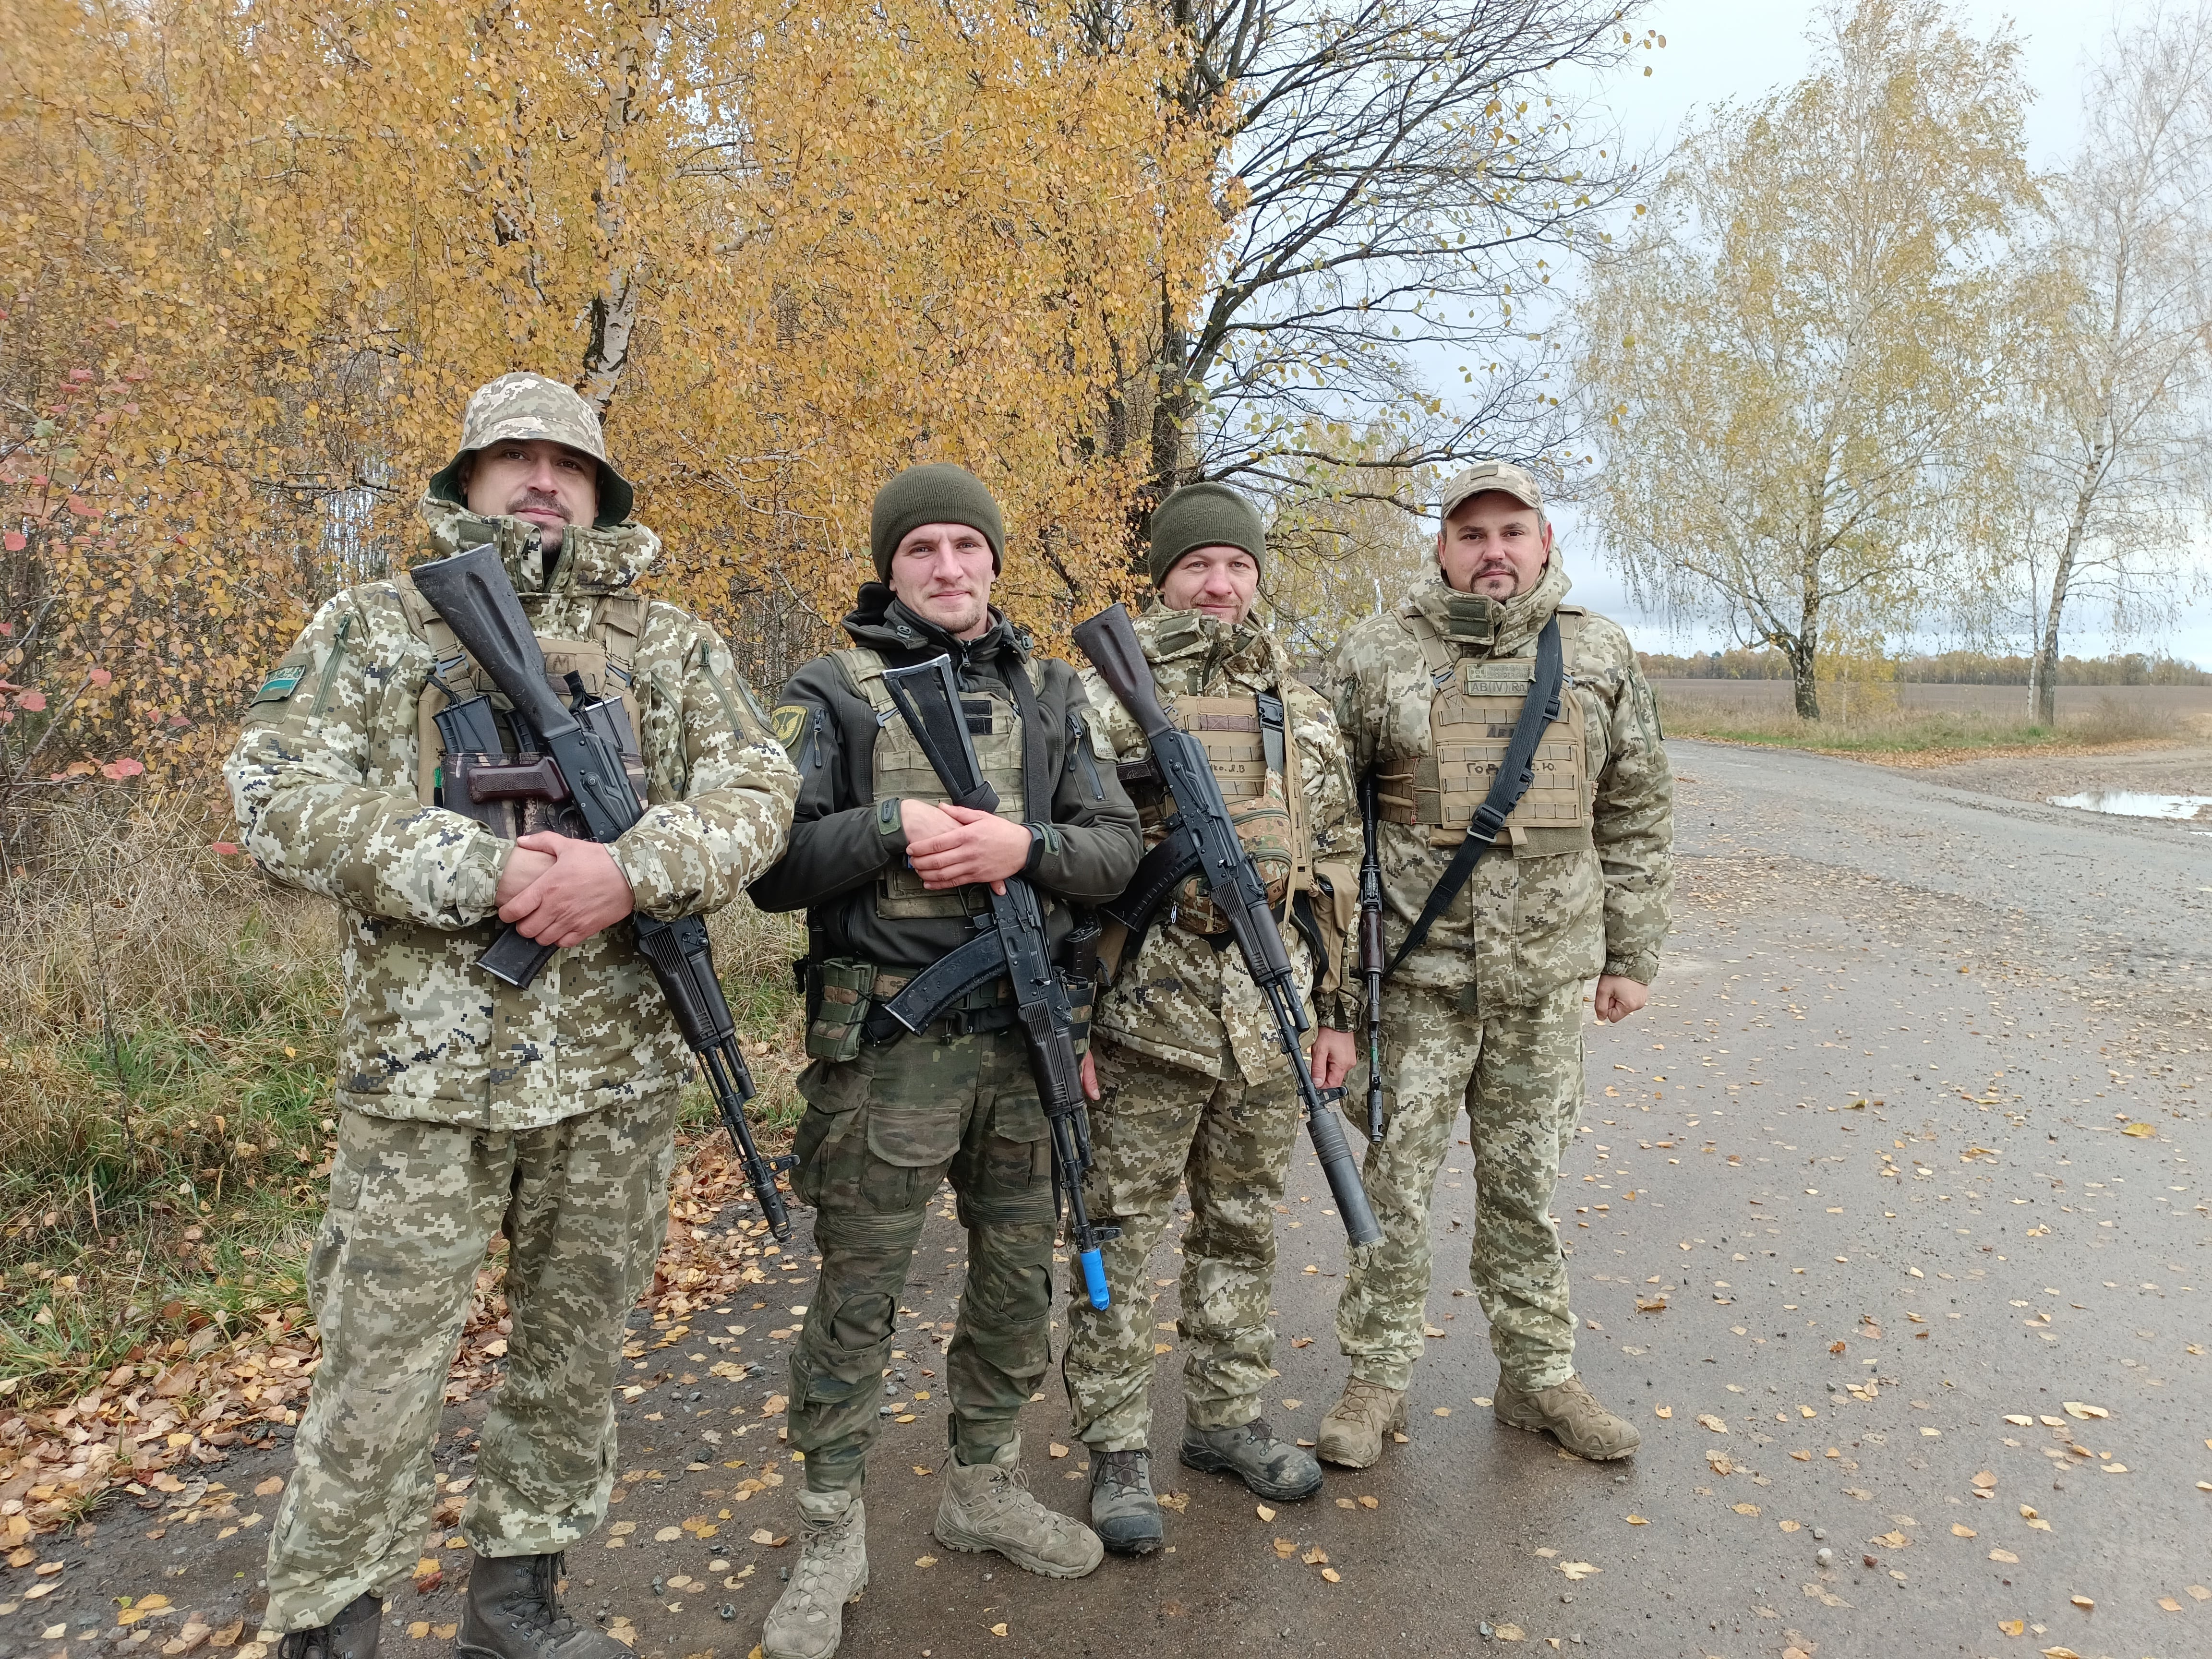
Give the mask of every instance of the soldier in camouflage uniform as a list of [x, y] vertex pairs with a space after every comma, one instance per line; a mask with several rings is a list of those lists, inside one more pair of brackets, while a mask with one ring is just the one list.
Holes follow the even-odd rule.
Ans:
[[[434, 716], [480, 684], [477, 668], [404, 574], [348, 589], [324, 605], [252, 701], [225, 771], [246, 847], [275, 879], [337, 899], [346, 913], [344, 1026], [336, 1092], [340, 1117], [329, 1200], [307, 1271], [324, 1351], [269, 1545], [265, 1625], [287, 1659], [374, 1659], [384, 1586], [414, 1565], [434, 1498], [432, 1454], [446, 1382], [486, 1248], [502, 1232], [510, 1243], [508, 1371], [482, 1432], [477, 1476], [460, 1526], [476, 1554], [459, 1649], [478, 1659], [623, 1659], [619, 1644], [562, 1615], [554, 1593], [562, 1552], [601, 1524], [615, 1466], [614, 1386], [624, 1317], [650, 1276], [665, 1229], [677, 1097], [692, 1065], [653, 978], [619, 922], [635, 911], [667, 920], [723, 906], [781, 852], [798, 779], [714, 631], [681, 610], [630, 591], [659, 544], [631, 515], [632, 488], [606, 461], [598, 417], [570, 388], [534, 375], [507, 374], [469, 400], [459, 453], [422, 501], [425, 557], [495, 545], [556, 670], [574, 667], [593, 694], [620, 695], [631, 716], [645, 817], [611, 848], [544, 832], [512, 839], [444, 803], [447, 765]], [[559, 951], [527, 990], [497, 983], [473, 965], [503, 918]]]
[[1561, 604], [1568, 590], [1534, 481], [1517, 465], [1486, 461], [1459, 475], [1443, 493], [1437, 574], [1394, 613], [1364, 621], [1344, 639], [1334, 666], [1335, 704], [1358, 768], [1376, 780], [1388, 946], [1395, 960], [1489, 787], [1534, 677], [1540, 632], [1556, 618], [1566, 675], [1560, 717], [1544, 732], [1530, 787], [1460, 892], [1385, 982], [1386, 1136], [1365, 1159], [1362, 1182], [1386, 1237], [1347, 1273], [1336, 1329], [1352, 1374], [1318, 1437], [1321, 1457], [1354, 1468], [1375, 1462], [1389, 1433], [1406, 1431], [1405, 1390], [1422, 1338], [1431, 1275], [1429, 1203], [1440, 1162], [1464, 1111], [1478, 1187], [1470, 1270], [1501, 1369], [1493, 1406], [1499, 1421], [1551, 1435], [1585, 1458], [1626, 1457], [1640, 1443], [1636, 1429], [1598, 1404], [1576, 1373], [1567, 1273], [1550, 1203], [1582, 1103], [1582, 988], [1594, 978], [1595, 1017], [1619, 1020], [1643, 1007], [1669, 921], [1672, 787], [1655, 704], [1625, 633], [1611, 621]]
[[[1122, 1230], [1103, 1251], [1113, 1303], [1101, 1312], [1075, 1286], [1064, 1372], [1079, 1436], [1092, 1449], [1092, 1524], [1109, 1549], [1139, 1554], [1160, 1547], [1164, 1527], [1148, 1466], [1154, 1343], [1146, 1263], [1170, 1219], [1177, 1188], [1188, 1185], [1191, 1205], [1181, 1280], [1187, 1467], [1235, 1474], [1255, 1493], [1274, 1501], [1304, 1499], [1320, 1489], [1322, 1472], [1310, 1453], [1272, 1435], [1259, 1401], [1272, 1372], [1275, 1334], [1267, 1319], [1275, 1258], [1274, 1223], [1300, 1121], [1301, 1101], [1269, 1009], [1194, 876], [1140, 940], [1106, 939], [1120, 956], [1095, 1021], [1094, 1164], [1085, 1193], [1093, 1221]], [[1285, 947], [1303, 983], [1318, 983], [1313, 1068], [1322, 1088], [1339, 1085], [1352, 1060], [1352, 1013], [1342, 995], [1346, 907], [1356, 902], [1357, 827], [1346, 757], [1328, 701], [1296, 679], [1273, 634], [1252, 619], [1266, 549], [1259, 513], [1230, 488], [1202, 483], [1170, 495], [1152, 515], [1149, 564], [1157, 600], [1133, 624], [1170, 715], [1198, 736], [1283, 922]], [[1148, 750], [1138, 725], [1091, 671], [1084, 678], [1111, 749], [1101, 759], [1141, 767]], [[1149, 847], [1164, 840], [1169, 805], [1157, 782], [1132, 782]]]
[[[1087, 1575], [1103, 1554], [1089, 1528], [1040, 1504], [1020, 1484], [1018, 1417], [1048, 1364], [1054, 1195], [1048, 1129], [1005, 975], [987, 982], [921, 1032], [908, 1035], [881, 1006], [919, 972], [970, 938], [991, 884], [1020, 874], [1036, 889], [1052, 949], [1060, 953], [1075, 925], [1069, 904], [1096, 904], [1120, 892], [1139, 858], [1138, 819], [1111, 767], [1096, 760], [1094, 718], [1068, 665], [1033, 657], [1027, 637], [988, 603], [1004, 550], [1000, 511], [981, 483], [957, 465], [909, 468], [878, 494], [870, 538], [878, 581], [866, 584], [843, 625], [854, 644], [805, 664], [783, 689], [773, 719], [803, 779], [789, 854], [752, 889], [764, 908], [806, 908], [809, 933], [807, 1053], [794, 1190], [817, 1210], [814, 1234], [823, 1266], [792, 1360], [787, 1437], [805, 1456], [804, 1548], [761, 1638], [766, 1659], [825, 1659], [839, 1645], [842, 1610], [867, 1584], [863, 1487], [900, 1297], [931, 1199], [949, 1176], [968, 1237], [967, 1277], [948, 1361], [951, 1447], [935, 1534], [950, 1548], [997, 1551], [1028, 1571], [1060, 1578]], [[884, 687], [884, 670], [950, 658], [977, 760], [1001, 803], [996, 814], [952, 805]]]

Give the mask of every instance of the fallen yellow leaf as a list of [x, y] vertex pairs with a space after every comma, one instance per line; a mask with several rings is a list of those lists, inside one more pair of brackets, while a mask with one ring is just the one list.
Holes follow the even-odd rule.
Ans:
[[926, 1555], [916, 1559], [915, 1565], [919, 1568], [928, 1568], [937, 1565], [938, 1559], [931, 1555]]
[[2157, 1132], [2153, 1125], [2143, 1121], [2135, 1121], [2128, 1124], [2120, 1131], [2123, 1134], [2136, 1138], [2149, 1138], [2154, 1136]]
[[1727, 1433], [1728, 1430], [1725, 1422], [1717, 1415], [1709, 1413], [1698, 1414], [1696, 1421], [1701, 1425], [1716, 1433]]
[[2092, 1597], [2077, 1594], [2069, 1597], [2070, 1602], [2076, 1607], [2087, 1610], [2094, 1610], [2096, 1604]]
[[1277, 1510], [1265, 1504], [1257, 1504], [1255, 1510], [1258, 1518], [1266, 1521], [1271, 1521], [1275, 1517]]
[[988, 1627], [990, 1633], [995, 1637], [1001, 1638], [1007, 1636], [1009, 1630], [1008, 1623], [1001, 1621]]
[[1740, 1503], [1732, 1506], [1734, 1512], [1745, 1516], [1756, 1516], [1760, 1513], [1759, 1505], [1747, 1503]]
[[1648, 1520], [1639, 1515], [1631, 1514], [1624, 1517], [1626, 1523], [1634, 1526], [1641, 1526], [1649, 1524]]
[[1658, 1418], [1663, 1419], [1671, 1419], [1673, 1413], [1671, 1406], [1662, 1405], [1655, 1407], [1655, 1415]]
[[1993, 1548], [1989, 1553], [1988, 1559], [2005, 1565], [2018, 1565], [2020, 1559], [2014, 1553], [2001, 1548]]
[[1972, 1538], [1978, 1536], [1976, 1530], [1955, 1522], [1951, 1528], [1952, 1535], [1963, 1538]]
[[1341, 1583], [1341, 1576], [1334, 1567], [1325, 1566], [1321, 1569], [1321, 1575], [1325, 1581], [1333, 1583]]

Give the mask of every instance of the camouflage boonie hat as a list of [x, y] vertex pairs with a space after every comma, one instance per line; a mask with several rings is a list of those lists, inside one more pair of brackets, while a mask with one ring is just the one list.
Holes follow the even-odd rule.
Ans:
[[634, 507], [634, 488], [607, 460], [601, 423], [590, 406], [572, 387], [538, 374], [517, 371], [501, 376], [473, 392], [465, 409], [459, 446], [453, 459], [431, 479], [428, 491], [436, 497], [462, 503], [458, 475], [464, 459], [495, 442], [514, 440], [547, 440], [592, 457], [599, 465], [598, 526], [609, 526], [629, 520]]
[[1512, 463], [1499, 459], [1477, 462], [1456, 475], [1446, 484], [1440, 499], [1439, 519], [1446, 519], [1462, 503], [1479, 494], [1493, 490], [1506, 493], [1541, 514], [1544, 504], [1540, 489], [1529, 472]]

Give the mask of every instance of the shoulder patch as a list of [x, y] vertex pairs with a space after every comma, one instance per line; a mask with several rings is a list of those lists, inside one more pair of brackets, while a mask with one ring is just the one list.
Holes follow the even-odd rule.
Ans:
[[279, 667], [261, 686], [249, 703], [249, 707], [288, 701], [307, 672], [307, 665], [286, 665]]
[[771, 723], [775, 736], [788, 755], [795, 759], [799, 746], [805, 733], [811, 711], [806, 706], [797, 704], [781, 704], [772, 712]]

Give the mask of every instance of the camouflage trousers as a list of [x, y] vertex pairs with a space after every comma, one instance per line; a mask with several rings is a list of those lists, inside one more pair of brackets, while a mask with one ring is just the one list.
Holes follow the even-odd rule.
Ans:
[[512, 1322], [505, 1375], [481, 1434], [474, 1480], [460, 1528], [476, 1553], [494, 1557], [557, 1553], [591, 1534], [603, 1522], [616, 1462], [613, 1402], [624, 1318], [650, 1277], [666, 1224], [677, 1099], [672, 1093], [516, 1133], [342, 1114], [326, 1212], [307, 1265], [307, 1300], [319, 1328], [323, 1352], [295, 1442], [296, 1468], [279, 1504], [268, 1550], [266, 1630], [281, 1633], [323, 1625], [361, 1593], [378, 1590], [414, 1566], [434, 1501], [434, 1449], [447, 1380], [488, 1247], [501, 1232], [510, 1241], [505, 1288]]
[[1113, 1305], [1101, 1312], [1074, 1285], [1063, 1370], [1078, 1437], [1103, 1452], [1149, 1448], [1154, 1354], [1153, 1296], [1146, 1284], [1149, 1259], [1170, 1222], [1178, 1187], [1188, 1186], [1191, 1207], [1180, 1282], [1186, 1420], [1194, 1427], [1237, 1427], [1261, 1415], [1260, 1396], [1271, 1376], [1276, 1334], [1267, 1320], [1276, 1255], [1275, 1222], [1301, 1113], [1291, 1076], [1257, 1084], [1214, 1079], [1117, 1046], [1102, 1036], [1093, 1045], [1103, 1099], [1091, 1109], [1093, 1164], [1085, 1190], [1091, 1220], [1123, 1230], [1103, 1251]]
[[866, 1455], [879, 1432], [882, 1386], [900, 1301], [931, 1200], [949, 1176], [968, 1239], [966, 1273], [954, 1335], [946, 1354], [951, 1440], [968, 1464], [980, 1463], [1015, 1437], [1017, 1415], [1042, 1381], [1048, 1364], [1054, 1222], [1049, 1135], [1022, 1036], [1010, 1030], [963, 1036], [915, 1036], [863, 1049], [851, 1062], [815, 1062], [800, 1080], [809, 1109], [797, 1133], [795, 1193], [817, 1211], [813, 1233], [823, 1266], [791, 1363], [787, 1431], [812, 1491], [862, 1490]]
[[[1461, 1012], [1456, 991], [1392, 985], [1385, 1003], [1386, 1137], [1366, 1153], [1361, 1181], [1385, 1237], [1349, 1268], [1336, 1315], [1337, 1336], [1355, 1376], [1402, 1390], [1421, 1348], [1431, 1270], [1430, 1206], [1438, 1170], [1463, 1111], [1468, 1126], [1475, 1211], [1469, 1272], [1504, 1375], [1527, 1391], [1555, 1386], [1572, 1374], [1574, 1326], [1565, 1264], [1551, 1207], [1559, 1164], [1579, 1118], [1583, 1083], [1583, 986], [1572, 982], [1536, 1003], [1484, 1017]], [[1346, 1091], [1364, 1118], [1364, 1088]]]

